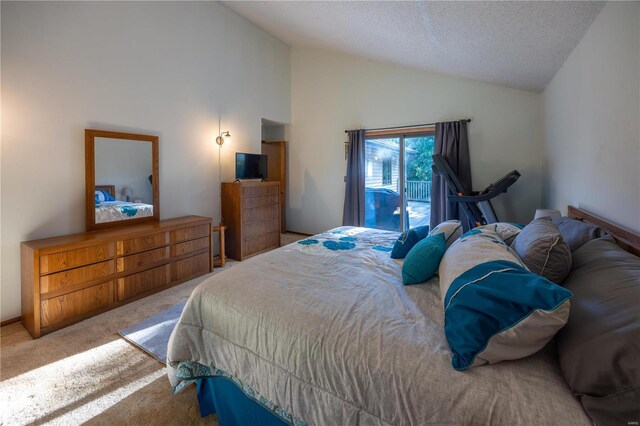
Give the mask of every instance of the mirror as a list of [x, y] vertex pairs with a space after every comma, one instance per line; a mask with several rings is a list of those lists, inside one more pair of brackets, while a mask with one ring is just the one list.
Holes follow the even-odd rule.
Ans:
[[158, 145], [158, 136], [114, 132], [85, 129], [85, 150], [86, 220], [87, 230], [92, 230], [134, 224], [159, 219]]

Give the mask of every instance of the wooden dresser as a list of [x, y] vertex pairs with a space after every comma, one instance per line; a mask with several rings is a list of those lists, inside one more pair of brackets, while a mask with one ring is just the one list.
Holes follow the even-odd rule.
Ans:
[[244, 182], [222, 183], [222, 215], [224, 223], [227, 227], [226, 236], [226, 252], [227, 256], [237, 260], [243, 260], [248, 257], [280, 246], [280, 191], [278, 182], [242, 181]]
[[22, 323], [34, 338], [137, 299], [212, 271], [211, 230], [211, 218], [196, 216], [187, 217], [152, 222], [128, 227], [116, 228], [24, 242], [21, 245]]

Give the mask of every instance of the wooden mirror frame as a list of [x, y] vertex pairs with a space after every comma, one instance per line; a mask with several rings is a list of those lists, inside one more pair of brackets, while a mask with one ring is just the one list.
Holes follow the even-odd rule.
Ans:
[[[89, 129], [85, 129], [85, 176], [86, 198], [86, 231], [117, 227], [135, 225], [143, 222], [158, 221], [160, 216], [159, 203], [159, 157], [158, 136]], [[152, 185], [153, 207], [153, 216], [95, 224], [95, 139], [96, 137], [148, 142], [152, 143]]]

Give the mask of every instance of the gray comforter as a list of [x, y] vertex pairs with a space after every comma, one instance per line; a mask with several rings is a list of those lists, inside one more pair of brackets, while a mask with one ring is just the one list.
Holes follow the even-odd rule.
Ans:
[[451, 354], [444, 334], [443, 313], [437, 278], [421, 285], [403, 286], [401, 280], [401, 261], [391, 259], [388, 252], [398, 234], [359, 228], [340, 228], [250, 259], [205, 281], [194, 291], [170, 339], [168, 351], [169, 376], [174, 386], [186, 377], [175, 374], [181, 362], [189, 361], [226, 372], [256, 394], [256, 399], [268, 401], [300, 421], [315, 425], [416, 425], [435, 424], [574, 425], [592, 424], [560, 375], [555, 348], [550, 345], [535, 355], [525, 359], [480, 367], [457, 373], [451, 366]]

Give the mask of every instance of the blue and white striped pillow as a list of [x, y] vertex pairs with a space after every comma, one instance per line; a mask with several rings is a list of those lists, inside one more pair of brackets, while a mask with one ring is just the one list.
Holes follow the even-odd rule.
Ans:
[[569, 315], [571, 292], [529, 271], [496, 233], [488, 229], [474, 229], [461, 237], [445, 252], [439, 268], [441, 295], [445, 309], [445, 334], [453, 353], [452, 364], [456, 370], [463, 370], [471, 367], [526, 357], [540, 350], [566, 323]]

